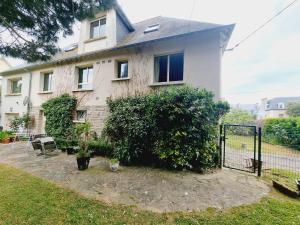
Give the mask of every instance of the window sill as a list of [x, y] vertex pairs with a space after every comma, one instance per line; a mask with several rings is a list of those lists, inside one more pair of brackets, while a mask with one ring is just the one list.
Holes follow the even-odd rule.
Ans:
[[84, 43], [88, 43], [100, 40], [105, 39], [106, 39], [106, 36], [102, 36], [100, 37], [89, 39], [85, 41], [84, 42]]
[[75, 90], [71, 91], [73, 92], [90, 92], [95, 90], [93, 89], [77, 89]]
[[130, 77], [125, 77], [127, 78], [118, 78], [111, 80], [114, 82], [119, 81], [123, 81], [130, 80]]
[[183, 81], [174, 81], [172, 82], [156, 82], [148, 85], [148, 86], [153, 87], [165, 86], [174, 85], [182, 85], [186, 83]]
[[10, 93], [12, 94], [7, 94], [4, 96], [21, 96], [23, 94], [19, 93], [14, 93], [16, 94]]
[[54, 92], [52, 91], [42, 91], [37, 94], [52, 94]]
[[73, 123], [82, 123], [82, 124], [87, 122], [84, 121], [74, 120], [73, 119]]

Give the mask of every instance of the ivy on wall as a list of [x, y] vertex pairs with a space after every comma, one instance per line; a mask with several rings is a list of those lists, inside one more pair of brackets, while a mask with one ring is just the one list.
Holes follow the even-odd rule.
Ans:
[[71, 96], [68, 94], [64, 94], [60, 96], [50, 99], [42, 105], [46, 119], [45, 130], [47, 134], [52, 136], [55, 137], [63, 137], [67, 138], [69, 135], [73, 133], [74, 124], [73, 123], [73, 114], [76, 108], [77, 100], [76, 98]]

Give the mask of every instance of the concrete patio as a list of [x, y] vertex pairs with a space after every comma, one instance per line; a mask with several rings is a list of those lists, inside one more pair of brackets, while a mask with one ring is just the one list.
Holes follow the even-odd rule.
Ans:
[[82, 172], [77, 170], [76, 159], [74, 155], [69, 155], [62, 153], [56, 156], [45, 158], [42, 156], [37, 156], [33, 149], [25, 143], [17, 143], [13, 146], [0, 144], [0, 162], [20, 169], [42, 178], [53, 182], [63, 187], [71, 189], [87, 197], [111, 203], [130, 205], [134, 205], [139, 208], [159, 212], [184, 211], [203, 210], [210, 207], [220, 209], [257, 202], [263, 197], [267, 195], [270, 189], [267, 185], [252, 175], [240, 172], [224, 169], [215, 173], [203, 175], [189, 172], [173, 172], [157, 169], [138, 167], [121, 167], [118, 172], [110, 172], [108, 165], [108, 160], [102, 157], [99, 157], [91, 159], [90, 168]]

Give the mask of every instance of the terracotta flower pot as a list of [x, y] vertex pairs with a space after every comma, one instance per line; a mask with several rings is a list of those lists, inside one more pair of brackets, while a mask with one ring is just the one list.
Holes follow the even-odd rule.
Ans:
[[2, 141], [3, 144], [9, 144], [10, 142], [10, 138], [4, 138]]

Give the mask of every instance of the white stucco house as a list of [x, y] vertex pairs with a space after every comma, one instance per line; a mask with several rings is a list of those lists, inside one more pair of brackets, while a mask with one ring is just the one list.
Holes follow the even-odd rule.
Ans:
[[[5, 58], [0, 56], [0, 72], [7, 70], [11, 67], [9, 63]], [[0, 77], [0, 97], [1, 97], [2, 81], [2, 77]], [[2, 126], [1, 114], [0, 117], [0, 126]], [[0, 112], [1, 110], [1, 100], [0, 102]]]
[[105, 12], [98, 13], [94, 19], [82, 21], [79, 41], [65, 49], [47, 62], [38, 62], [12, 68], [0, 73], [3, 78], [2, 101], [2, 108], [1, 112], [4, 128], [8, 127], [10, 119], [16, 116], [20, 116], [28, 111], [35, 119], [35, 125], [34, 132], [40, 133], [44, 132], [45, 120], [41, 106], [42, 103], [55, 96], [68, 93], [81, 99], [74, 121], [82, 121], [86, 119], [92, 122], [93, 128], [96, 132], [101, 132], [107, 112], [106, 103], [107, 98], [113, 98], [147, 92], [153, 90], [170, 86], [187, 84], [195, 87], [206, 88], [214, 93], [216, 99], [221, 99], [221, 59], [235, 25], [223, 25], [163, 17], [155, 17], [132, 25], [119, 5]]
[[300, 97], [276, 97], [278, 98], [268, 99], [266, 98], [262, 99], [258, 109], [257, 115], [257, 119], [259, 120], [263, 120], [269, 118], [288, 118], [287, 109], [288, 104], [295, 102], [299, 102], [300, 101]]

